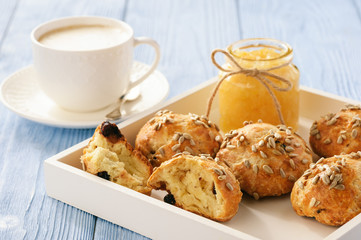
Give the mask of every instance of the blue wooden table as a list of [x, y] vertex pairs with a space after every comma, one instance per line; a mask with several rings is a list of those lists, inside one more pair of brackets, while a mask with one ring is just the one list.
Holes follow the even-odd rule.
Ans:
[[[28, 0], [0, 0], [0, 81], [19, 69], [32, 63], [31, 45], [29, 36], [32, 29], [37, 25], [51, 19], [65, 16], [86, 15], [106, 16], [126, 21], [135, 29], [135, 36], [148, 36], [153, 38], [161, 45], [162, 57], [158, 68], [167, 78], [170, 85], [169, 97], [173, 97], [203, 82], [217, 74], [217, 69], [211, 64], [210, 55], [213, 48], [222, 48], [239, 39], [257, 37], [270, 37], [288, 42], [294, 49], [294, 62], [299, 68], [301, 73], [300, 84], [357, 100], [361, 100], [361, 1], [351, 0], [299, 0], [295, 1], [269, 0], [256, 1], [218, 0], [170, 0], [103, 0], [56, 0], [50, 1]], [[48, 197], [45, 191], [43, 171], [43, 160], [79, 142], [92, 136], [94, 129], [66, 129], [47, 126], [21, 118], [0, 104], [0, 239], [145, 239], [145, 237]], [[136, 53], [136, 60], [149, 63], [153, 59], [152, 51], [146, 48], [139, 48]]]

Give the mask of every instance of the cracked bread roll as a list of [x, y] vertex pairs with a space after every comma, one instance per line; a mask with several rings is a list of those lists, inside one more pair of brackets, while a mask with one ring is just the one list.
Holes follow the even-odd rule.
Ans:
[[138, 151], [134, 150], [121, 133], [117, 125], [108, 122], [104, 122], [97, 127], [91, 140], [86, 148], [84, 148], [81, 160], [84, 170], [92, 174], [97, 175], [103, 178], [145, 194], [150, 195], [151, 189], [147, 185], [147, 181], [152, 172], [152, 167], [146, 158]]
[[148, 185], [155, 189], [167, 190], [169, 194], [164, 199], [166, 202], [174, 204], [179, 207], [192, 212], [217, 221], [225, 221], [229, 220], [237, 213], [239, 203], [242, 197], [242, 193], [240, 190], [239, 184], [232, 173], [226, 168], [219, 165], [212, 160], [205, 158], [182, 154], [161, 164], [152, 174], [148, 181]]
[[246, 125], [242, 128], [227, 133], [215, 160], [221, 164], [229, 167], [236, 177], [240, 184], [241, 189], [256, 199], [268, 196], [278, 196], [287, 193], [291, 191], [294, 183], [303, 173], [312, 161], [312, 157], [311, 153], [303, 139], [289, 128], [283, 125], [276, 126], [265, 123], [254, 123]]
[[163, 162], [170, 159], [177, 153], [184, 152], [192, 155], [209, 154], [214, 157], [217, 152], [222, 141], [222, 137], [217, 126], [208, 120], [208, 118], [204, 116], [199, 116], [191, 113], [187, 115], [174, 113], [172, 111], [164, 110], [159, 112], [142, 127], [137, 135], [135, 143], [136, 149], [142, 152], [149, 160], [153, 166], [158, 166]]
[[306, 170], [302, 177], [298, 179], [291, 193], [291, 202], [294, 209], [298, 215], [302, 216], [313, 217], [321, 223], [333, 226], [338, 226], [343, 225], [361, 212], [361, 152], [344, 155], [338, 155], [327, 159], [322, 158], [315, 164], [310, 164], [310, 169]]
[[338, 154], [356, 152], [361, 150], [361, 109], [359, 106], [351, 105], [346, 105], [346, 107], [342, 109], [336, 114], [330, 113], [314, 122], [310, 129], [310, 136], [309, 140], [312, 150], [321, 157], [331, 157]]

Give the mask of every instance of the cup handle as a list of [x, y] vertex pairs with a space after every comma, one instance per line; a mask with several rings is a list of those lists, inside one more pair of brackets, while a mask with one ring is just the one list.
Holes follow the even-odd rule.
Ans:
[[136, 86], [146, 79], [156, 68], [159, 62], [160, 58], [160, 48], [157, 42], [154, 40], [150, 38], [146, 37], [137, 37], [139, 38], [134, 38], [134, 47], [135, 47], [141, 44], [147, 44], [153, 47], [155, 51], [155, 58], [149, 70], [144, 74], [136, 80], [129, 83], [128, 89], [130, 89]]

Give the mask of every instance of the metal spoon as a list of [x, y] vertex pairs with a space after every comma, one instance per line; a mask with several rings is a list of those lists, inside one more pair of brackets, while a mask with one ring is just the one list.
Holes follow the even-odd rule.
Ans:
[[117, 120], [121, 118], [122, 116], [122, 107], [125, 102], [132, 101], [136, 100], [140, 95], [140, 92], [139, 87], [135, 87], [128, 92], [122, 95], [118, 100], [113, 110], [106, 115], [107, 120]]

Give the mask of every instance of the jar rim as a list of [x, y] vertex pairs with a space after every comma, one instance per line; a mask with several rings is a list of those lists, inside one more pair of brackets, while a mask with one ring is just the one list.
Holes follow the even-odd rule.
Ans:
[[[287, 43], [282, 41], [270, 38], [249, 38], [247, 39], [243, 39], [235, 42], [229, 45], [228, 45], [226, 50], [234, 57], [242, 60], [251, 61], [270, 61], [277, 60], [289, 57], [292, 59], [293, 57], [293, 50], [291, 46]], [[268, 58], [254, 59], [249, 58], [241, 57], [240, 56], [235, 54], [235, 49], [237, 49], [260, 48], [258, 47], [263, 47], [272, 48], [280, 51], [280, 53], [282, 53], [275, 57]]]

